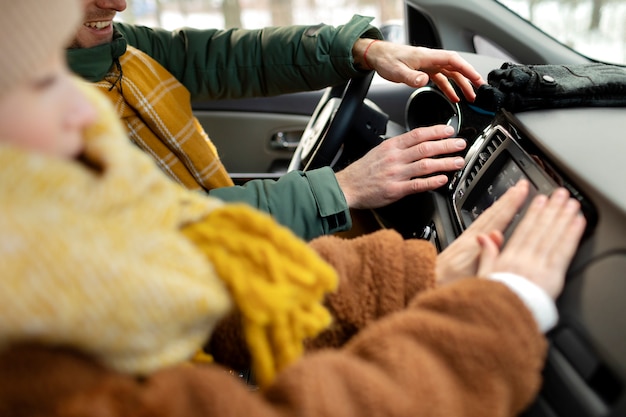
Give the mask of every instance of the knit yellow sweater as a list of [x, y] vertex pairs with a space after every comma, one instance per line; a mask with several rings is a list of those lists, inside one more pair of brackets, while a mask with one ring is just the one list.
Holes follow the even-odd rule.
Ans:
[[244, 312], [249, 343], [265, 380], [269, 381], [275, 371], [299, 355], [301, 340], [314, 334], [330, 322], [328, 313], [319, 305], [324, 293], [336, 285], [336, 273], [309, 248], [267, 216], [244, 206], [227, 206], [217, 200], [187, 190], [168, 179], [149, 158], [129, 143], [111, 105], [93, 87], [82, 85], [98, 109], [99, 121], [86, 132], [85, 150], [81, 161], [60, 160], [0, 144], [0, 207], [0, 269], [3, 289], [0, 293], [0, 349], [19, 342], [30, 341], [78, 348], [117, 370], [142, 375], [191, 358], [206, 340], [215, 324], [232, 308], [233, 300]]

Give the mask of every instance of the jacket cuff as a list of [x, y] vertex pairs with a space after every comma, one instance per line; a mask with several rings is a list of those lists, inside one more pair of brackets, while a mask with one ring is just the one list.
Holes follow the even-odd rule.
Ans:
[[325, 233], [330, 234], [337, 232], [349, 230], [352, 226], [352, 222], [348, 205], [344, 195], [337, 181], [333, 171], [329, 166], [304, 172], [303, 175], [309, 183], [312, 193], [317, 205], [319, 215], [322, 222]]
[[517, 295], [531, 312], [541, 331], [545, 333], [554, 327], [558, 320], [558, 312], [554, 302], [550, 296], [540, 287], [524, 277], [511, 273], [492, 273], [487, 279], [500, 282], [504, 284]]
[[[363, 74], [363, 71], [356, 68], [352, 54], [352, 47], [359, 38], [369, 38], [382, 40], [383, 36], [379, 29], [369, 24], [374, 18], [358, 15], [354, 15], [350, 21], [344, 25], [338, 27], [336, 38], [340, 42], [333, 42], [330, 53], [331, 56], [334, 61], [343, 57], [348, 57], [349, 73], [343, 74], [345, 78], [350, 78], [356, 75]], [[335, 67], [342, 68], [341, 62], [334, 62]], [[343, 48], [349, 48], [344, 51]]]

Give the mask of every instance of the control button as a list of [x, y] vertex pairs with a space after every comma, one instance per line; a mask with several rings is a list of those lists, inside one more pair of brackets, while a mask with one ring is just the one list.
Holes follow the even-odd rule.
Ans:
[[550, 83], [554, 83], [555, 81], [556, 80], [552, 77], [548, 75], [545, 75], [542, 77], [545, 82]]

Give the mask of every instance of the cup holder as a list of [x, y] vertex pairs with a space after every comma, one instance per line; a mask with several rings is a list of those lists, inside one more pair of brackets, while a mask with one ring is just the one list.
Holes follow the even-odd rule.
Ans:
[[461, 126], [461, 111], [458, 103], [453, 103], [439, 90], [434, 87], [426, 86], [418, 89], [412, 93], [407, 103], [406, 112], [406, 129], [411, 130], [420, 127], [430, 126], [440, 124], [446, 124], [451, 126], [455, 129], [455, 133], [459, 133]]

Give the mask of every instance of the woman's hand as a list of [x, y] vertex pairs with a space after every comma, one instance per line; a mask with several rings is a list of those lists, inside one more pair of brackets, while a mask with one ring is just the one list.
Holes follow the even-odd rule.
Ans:
[[436, 269], [437, 282], [439, 285], [449, 283], [459, 279], [477, 275], [482, 249], [477, 236], [490, 237], [499, 247], [503, 240], [503, 233], [506, 229], [527, 198], [529, 190], [529, 184], [526, 180], [522, 180], [510, 189], [476, 219], [463, 233], [438, 255]]
[[477, 275], [484, 276], [498, 272], [509, 272], [525, 277], [542, 288], [555, 300], [562, 290], [567, 269], [574, 255], [585, 228], [586, 221], [580, 210], [580, 204], [574, 199], [570, 198], [566, 189], [556, 189], [550, 198], [540, 195], [535, 198], [524, 217], [501, 252], [502, 236], [497, 233], [489, 235], [482, 234], [477, 238], [482, 248]]
[[382, 77], [393, 82], [403, 83], [411, 87], [418, 88], [426, 85], [429, 79], [433, 81], [446, 96], [453, 102], [458, 102], [459, 98], [450, 82], [452, 79], [470, 102], [475, 100], [475, 92], [473, 87], [477, 88], [485, 82], [479, 73], [465, 60], [456, 52], [444, 50], [410, 46], [385, 41], [361, 38], [353, 45], [353, 55], [356, 65], [365, 69], [373, 69]]

